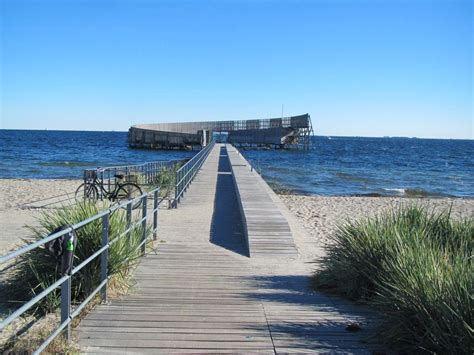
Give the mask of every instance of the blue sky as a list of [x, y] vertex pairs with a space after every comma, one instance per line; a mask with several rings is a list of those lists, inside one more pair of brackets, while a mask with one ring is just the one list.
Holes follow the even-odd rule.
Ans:
[[138, 123], [280, 117], [283, 103], [285, 115], [311, 113], [316, 135], [398, 136], [473, 138], [473, 10], [471, 1], [421, 0], [243, 1], [187, 1], [115, 0], [105, 1], [1, 0], [1, 128], [100, 130], [127, 130], [130, 125]]

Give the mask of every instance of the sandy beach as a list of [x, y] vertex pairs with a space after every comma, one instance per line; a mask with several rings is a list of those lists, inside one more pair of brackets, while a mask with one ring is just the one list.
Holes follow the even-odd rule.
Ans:
[[442, 211], [451, 208], [451, 215], [455, 218], [470, 218], [474, 217], [474, 199], [444, 198], [404, 198], [382, 197], [338, 197], [316, 196], [288, 195], [279, 195], [280, 198], [296, 218], [300, 221], [314, 243], [321, 246], [331, 242], [331, 235], [337, 225], [350, 220], [356, 220], [375, 216], [393, 208], [397, 208], [402, 205], [415, 204], [423, 206], [429, 211]]
[[81, 182], [80, 180], [63, 180], [4, 179], [0, 179], [0, 223], [1, 227], [0, 248], [0, 252], [3, 254], [22, 243], [22, 239], [29, 238], [31, 233], [26, 226], [34, 226], [38, 225], [37, 220], [38, 215], [44, 206], [51, 208], [56, 207], [62, 204], [67, 204], [74, 195], [74, 192]]
[[[303, 257], [308, 258], [319, 255], [321, 246], [331, 241], [331, 233], [335, 230], [336, 225], [346, 220], [352, 220], [374, 216], [393, 207], [397, 207], [401, 204], [417, 203], [429, 209], [441, 210], [451, 208], [453, 216], [457, 218], [474, 217], [474, 199], [428, 198], [418, 199], [410, 198], [372, 197], [335, 197], [291, 195], [278, 195], [295, 218], [304, 228], [305, 232], [297, 242], [299, 250]], [[22, 179], [0, 179], [0, 222], [2, 231], [0, 241], [0, 252], [4, 253], [20, 244], [21, 240], [30, 236], [30, 231], [25, 226], [37, 226], [37, 216], [45, 208], [52, 208], [68, 203], [73, 196], [75, 190], [81, 182], [80, 180], [44, 180]], [[161, 213], [160, 218], [166, 218], [167, 213]]]
[[[276, 265], [270, 264], [263, 259], [250, 260], [255, 272], [267, 277], [271, 275], [278, 277], [285, 275], [307, 275], [319, 266], [315, 261], [324, 254], [324, 246], [331, 242], [331, 235], [337, 225], [346, 220], [352, 220], [376, 215], [391, 208], [406, 204], [416, 203], [425, 206], [429, 209], [441, 210], [451, 208], [453, 216], [457, 218], [474, 217], [474, 199], [427, 199], [348, 197], [334, 197], [287, 195], [275, 195], [278, 204], [284, 204], [287, 208], [282, 211], [288, 219], [292, 229], [295, 243], [300, 255], [300, 258], [283, 261]], [[0, 241], [0, 250], [2, 254], [20, 245], [23, 239], [28, 238], [30, 233], [25, 225], [33, 226], [37, 225], [37, 217], [45, 207], [49, 209], [73, 201], [74, 191], [82, 181], [76, 180], [44, 180], [6, 179], [0, 181], [0, 193], [2, 197], [0, 205], [0, 221], [2, 231]], [[176, 210], [162, 210], [159, 214], [159, 225], [170, 224], [176, 216]], [[10, 332], [14, 332], [23, 324], [27, 322], [29, 318], [21, 319], [11, 328]], [[4, 333], [4, 338], [0, 337], [0, 344], [6, 340], [10, 333]], [[166, 236], [158, 236], [162, 240], [166, 240]], [[67, 202], [58, 202], [65, 198]], [[7, 310], [0, 309], [0, 314]]]

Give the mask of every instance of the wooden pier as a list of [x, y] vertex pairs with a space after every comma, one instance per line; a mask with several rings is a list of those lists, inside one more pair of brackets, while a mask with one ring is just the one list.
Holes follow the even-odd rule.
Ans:
[[[228, 353], [270, 353], [307, 352], [368, 354], [377, 348], [361, 341], [372, 324], [372, 314], [363, 308], [356, 308], [345, 301], [328, 297], [309, 291], [308, 284], [311, 268], [301, 260], [297, 246], [292, 236], [292, 227], [268, 186], [233, 147], [216, 144], [184, 198], [178, 209], [161, 211], [163, 218], [160, 227], [156, 253], [152, 252], [142, 259], [135, 273], [136, 286], [127, 296], [99, 306], [82, 321], [76, 334], [82, 350], [87, 353]], [[351, 321], [362, 324], [362, 332], [348, 332], [346, 328]]]
[[313, 130], [310, 115], [306, 113], [302, 115], [286, 117], [230, 121], [177, 122], [173, 123], [140, 124], [130, 127], [128, 137], [129, 146], [133, 148], [152, 149], [191, 149], [195, 146], [206, 146], [216, 132], [217, 136], [226, 137], [224, 141], [236, 145], [282, 149], [292, 149], [296, 148], [309, 149], [310, 143], [310, 138], [313, 134]]

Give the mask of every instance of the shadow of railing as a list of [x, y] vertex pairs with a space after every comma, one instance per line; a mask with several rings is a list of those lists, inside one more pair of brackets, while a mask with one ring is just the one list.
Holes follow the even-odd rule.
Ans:
[[249, 253], [245, 237], [244, 229], [237, 198], [237, 194], [233, 180], [231, 168], [226, 148], [221, 146], [220, 150], [215, 198], [214, 203], [214, 210], [211, 224], [210, 241], [214, 244], [241, 255], [249, 257]]

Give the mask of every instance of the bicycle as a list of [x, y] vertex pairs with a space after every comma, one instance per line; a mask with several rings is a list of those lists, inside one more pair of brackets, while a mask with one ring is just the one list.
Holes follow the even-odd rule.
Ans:
[[[88, 182], [80, 184], [75, 193], [75, 197], [76, 201], [83, 201], [86, 199], [96, 201], [100, 196], [100, 198], [104, 197], [108, 199], [112, 202], [122, 203], [122, 202], [130, 200], [142, 195], [142, 191], [138, 184], [129, 182], [123, 183], [119, 182], [125, 177], [121, 174], [117, 174], [113, 176], [117, 179], [113, 190], [110, 191], [104, 187], [103, 180], [98, 178], [99, 168], [97, 171], [93, 171]], [[138, 208], [141, 204], [141, 200], [138, 200], [132, 204], [132, 209]]]

